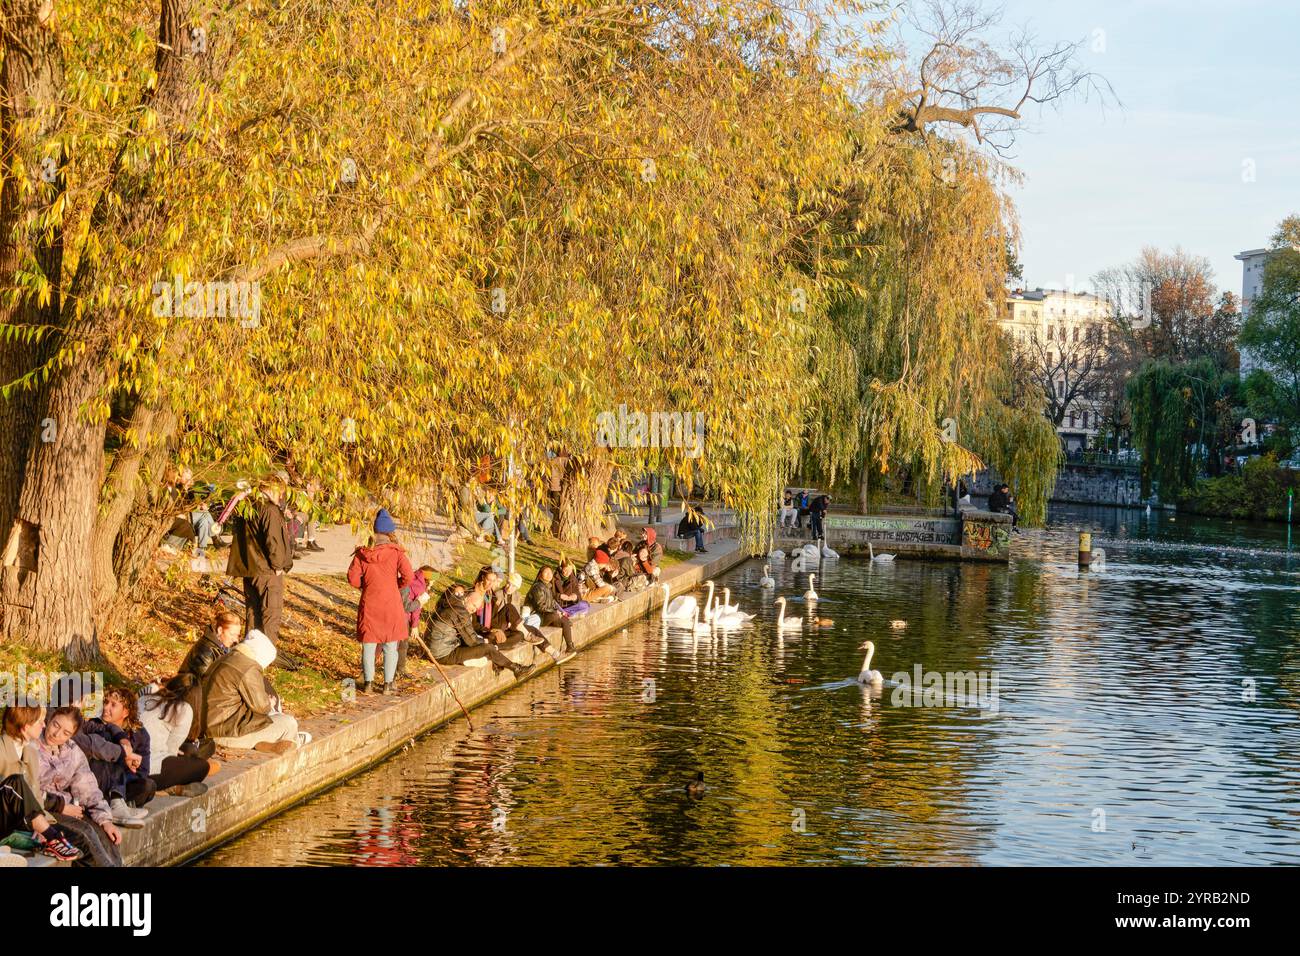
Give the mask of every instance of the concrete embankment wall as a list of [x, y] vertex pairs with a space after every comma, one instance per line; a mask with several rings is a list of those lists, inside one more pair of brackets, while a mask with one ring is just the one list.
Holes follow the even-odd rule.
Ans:
[[[303, 721], [302, 726], [315, 738], [306, 746], [279, 757], [243, 751], [244, 755], [224, 763], [220, 772], [208, 780], [208, 793], [193, 799], [159, 796], [150, 805], [151, 812], [142, 829], [124, 831], [123, 856], [128, 866], [157, 866], [181, 863], [235, 837], [285, 809], [383, 760], [416, 736], [452, 719], [464, 719], [448, 688], [434, 670], [431, 682], [397, 696], [359, 695], [344, 713]], [[663, 589], [654, 587], [578, 616], [573, 622], [573, 640], [579, 648], [594, 643], [662, 605]], [[691, 589], [747, 559], [733, 539], [712, 544], [711, 553], [664, 569], [663, 578], [674, 596]], [[464, 705], [471, 709], [503, 693], [517, 683], [509, 673], [494, 675], [491, 667], [456, 667], [444, 668]], [[531, 677], [555, 666], [550, 656], [539, 654]], [[510, 651], [512, 658], [527, 663], [534, 653], [529, 646]], [[546, 629], [549, 635], [558, 637], [559, 629]]]
[[[867, 556], [873, 547], [877, 554], [889, 553], [907, 559], [1008, 561], [1010, 557], [1011, 516], [967, 509], [958, 516], [937, 516], [898, 514], [864, 515], [828, 515], [825, 521], [825, 543], [845, 556]], [[807, 543], [808, 538], [781, 537], [777, 544], [788, 553], [794, 548]]]

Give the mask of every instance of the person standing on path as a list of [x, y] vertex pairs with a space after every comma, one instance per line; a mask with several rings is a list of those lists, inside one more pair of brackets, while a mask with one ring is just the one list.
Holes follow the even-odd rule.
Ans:
[[347, 574], [349, 584], [361, 590], [357, 622], [357, 636], [362, 645], [363, 693], [370, 693], [374, 687], [376, 646], [383, 645], [384, 686], [382, 693], [387, 695], [393, 692], [398, 660], [398, 645], [408, 636], [409, 620], [400, 590], [411, 583], [414, 575], [407, 555], [395, 538], [396, 523], [387, 510], [381, 507], [376, 515], [372, 545], [355, 549]]
[[824, 534], [824, 518], [829, 506], [829, 496], [824, 494], [816, 497], [809, 506], [810, 522], [812, 535], [815, 540], [821, 538]]
[[233, 539], [226, 574], [242, 579], [245, 603], [245, 629], [262, 631], [277, 646], [284, 601], [284, 576], [293, 567], [293, 546], [282, 508], [287, 491], [288, 475], [281, 471], [265, 482], [254, 502], [241, 508], [245, 513], [234, 515]]

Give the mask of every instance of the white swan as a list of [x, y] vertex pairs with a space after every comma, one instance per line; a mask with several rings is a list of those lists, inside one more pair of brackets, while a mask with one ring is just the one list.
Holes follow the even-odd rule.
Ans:
[[814, 601], [818, 600], [818, 596], [815, 590], [815, 580], [817, 575], [815, 573], [809, 575], [809, 586], [804, 595], [805, 600]]
[[786, 598], [782, 597], [777, 599], [776, 603], [778, 607], [777, 625], [779, 630], [801, 630], [804, 622], [802, 618], [786, 617], [785, 614]]
[[720, 631], [724, 631], [747, 626], [750, 622], [751, 615], [747, 615], [741, 612], [716, 612], [711, 623]]
[[774, 588], [775, 584], [774, 580], [770, 575], [770, 565], [765, 564], [763, 568], [763, 575], [759, 582], [760, 587], [767, 588]]
[[876, 555], [871, 542], [869, 540], [868, 544], [870, 557], [871, 562], [892, 562], [896, 556], [891, 553], [884, 553], [880, 555]]
[[664, 620], [689, 621], [695, 617], [698, 604], [697, 598], [692, 595], [681, 595], [669, 602], [670, 585], [666, 582], [661, 585], [664, 595], [665, 605], [663, 611]]
[[819, 546], [815, 543], [807, 543], [800, 550], [806, 560], [815, 562], [820, 560], [821, 554]]
[[883, 685], [884, 679], [882, 673], [869, 667], [875, 650], [874, 642], [868, 641], [859, 647], [867, 652], [860, 671], [856, 679], [858, 683], [879, 688]]
[[821, 557], [828, 559], [837, 559], [840, 557], [839, 553], [825, 544], [824, 536], [820, 541], [821, 543]]
[[775, 549], [770, 552], [769, 553], [768, 557], [773, 560], [784, 560], [786, 556], [785, 552], [779, 549]]
[[808, 563], [806, 557], [801, 550], [796, 555], [791, 565], [791, 570], [797, 573], [805, 572], [808, 568]]
[[711, 624], [700, 619], [701, 609], [697, 608], [691, 623], [692, 631], [693, 635], [698, 636], [702, 635], [707, 636], [711, 634], [712, 630]]
[[703, 618], [707, 621], [712, 621], [719, 611], [718, 607], [714, 604], [715, 585], [714, 581], [710, 580], [705, 583], [708, 590], [708, 594], [703, 609]]
[[722, 601], [715, 609], [715, 616], [730, 616], [739, 619], [742, 623], [753, 619], [755, 615], [746, 613], [741, 611], [738, 604], [734, 605], [729, 603], [730, 595], [730, 589], [728, 587], [724, 589]]

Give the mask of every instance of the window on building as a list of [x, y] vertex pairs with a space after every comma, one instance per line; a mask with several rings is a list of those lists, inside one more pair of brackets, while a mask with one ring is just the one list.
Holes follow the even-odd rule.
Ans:
[[1068, 417], [1069, 421], [1069, 426], [1072, 428], [1076, 426], [1076, 416], [1074, 412], [1070, 412]]
[[1047, 338], [1050, 342], [1054, 337], [1054, 329], [1050, 324], [1047, 328]]
[[1082, 414], [1082, 427], [1086, 430], [1089, 426], [1089, 414], [1086, 410]]

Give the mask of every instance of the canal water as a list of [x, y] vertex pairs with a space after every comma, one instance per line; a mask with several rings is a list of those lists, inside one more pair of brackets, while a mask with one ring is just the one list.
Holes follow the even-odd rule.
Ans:
[[[808, 617], [808, 575], [774, 568], [775, 592], [760, 587], [761, 563], [744, 564], [719, 579], [742, 609], [757, 615], [751, 627], [713, 639], [645, 620], [475, 712], [472, 734], [461, 720], [421, 738], [402, 753], [207, 855], [199, 865], [219, 865], [1038, 864], [1119, 865], [1300, 863], [1300, 555], [1290, 556], [1286, 527], [1107, 509], [1055, 513], [1050, 530], [1024, 533], [1011, 566], [910, 562], [826, 561], [816, 583], [816, 613], [834, 626], [777, 634], [774, 596], [790, 598], [787, 615]], [[975, 672], [985, 678], [982, 695], [866, 690], [855, 682], [867, 638], [878, 648], [872, 666], [886, 677]], [[1090, 527], [1106, 555], [1105, 569], [1079, 573], [1073, 527]], [[686, 787], [701, 772], [706, 786], [697, 799]]]

